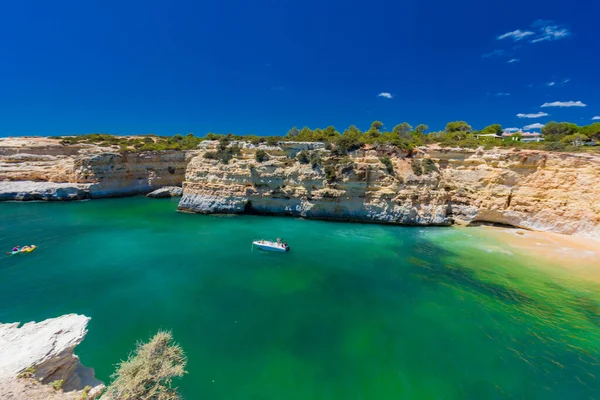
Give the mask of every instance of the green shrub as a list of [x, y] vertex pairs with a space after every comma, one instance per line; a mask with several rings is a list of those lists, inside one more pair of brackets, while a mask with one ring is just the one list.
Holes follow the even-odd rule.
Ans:
[[49, 383], [51, 384], [49, 384], [53, 389], [57, 390], [61, 390], [63, 386], [64, 382], [64, 380], [60, 379], [62, 380], [56, 380]]
[[309, 159], [312, 168], [316, 168], [317, 166], [321, 165], [322, 161], [318, 152], [312, 152], [310, 155], [310, 161]]
[[204, 158], [214, 160], [219, 159], [218, 153], [215, 151], [206, 151], [203, 156]]
[[33, 367], [28, 367], [28, 368], [20, 372], [17, 376], [17, 378], [32, 378], [34, 375], [36, 371], [35, 370]]
[[261, 163], [269, 159], [269, 156], [266, 151], [260, 149], [256, 151], [255, 155], [255, 159], [256, 161]]
[[279, 142], [282, 138], [275, 136], [270, 136], [266, 138], [266, 144], [269, 146], [278, 146]]
[[173, 378], [181, 377], [186, 373], [185, 368], [187, 361], [184, 353], [181, 347], [174, 343], [170, 332], [159, 331], [148, 343], [138, 343], [135, 350], [125, 361], [121, 361], [112, 377], [113, 381], [107, 389], [107, 395], [115, 399], [145, 399], [168, 400], [180, 399], [177, 389], [172, 387]]
[[217, 151], [206, 151], [203, 156], [204, 158], [214, 160], [218, 160], [226, 165], [235, 155], [239, 155], [241, 152], [241, 147], [237, 145], [232, 145], [228, 147], [224, 147], [220, 145]]
[[423, 172], [426, 174], [428, 174], [432, 172], [437, 172], [437, 166], [436, 168], [434, 161], [429, 158], [424, 158], [421, 163], [422, 164]]
[[83, 390], [81, 394], [80, 400], [88, 400], [88, 396], [92, 388], [91, 386], [87, 385], [86, 385]]
[[390, 158], [391, 157], [385, 156], [384, 156], [380, 158], [380, 160], [385, 167], [388, 174], [393, 174], [394, 170], [394, 167]]
[[326, 180], [329, 182], [333, 182], [336, 178], [336, 172], [335, 168], [331, 165], [327, 165], [325, 168], [325, 172]]
[[301, 150], [296, 156], [297, 160], [301, 163], [303, 164], [307, 164], [310, 162], [309, 153], [305, 150]]
[[423, 172], [422, 166], [420, 160], [414, 159], [412, 159], [411, 164], [412, 169], [414, 174], [418, 176], [420, 176], [424, 173]]
[[547, 142], [546, 144], [545, 142], [544, 148], [549, 151], [563, 151], [566, 149], [567, 145], [566, 143], [560, 142]]
[[265, 142], [265, 139], [262, 137], [260, 137], [254, 135], [246, 137], [247, 141], [248, 140], [254, 145], [258, 145]]

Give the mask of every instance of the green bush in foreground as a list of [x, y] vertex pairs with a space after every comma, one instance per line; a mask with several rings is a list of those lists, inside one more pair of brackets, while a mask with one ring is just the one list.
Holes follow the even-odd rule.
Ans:
[[22, 378], [32, 378], [34, 375], [36, 371], [35, 370], [33, 367], [28, 367], [28, 368], [20, 372], [17, 376], [17, 378], [21, 379]]
[[128, 399], [171, 400], [180, 399], [177, 389], [172, 387], [173, 378], [181, 377], [186, 373], [185, 368], [187, 360], [181, 347], [174, 343], [170, 332], [160, 331], [146, 343], [138, 343], [134, 352], [130, 354], [127, 360], [120, 362], [115, 373], [110, 377], [114, 379], [101, 399]]
[[53, 389], [57, 390], [57, 391], [62, 389], [64, 382], [64, 380], [60, 379], [62, 380], [56, 380], [49, 383], [51, 384], [49, 384]]
[[88, 396], [92, 388], [91, 386], [87, 385], [86, 385], [83, 390], [80, 397], [80, 400], [87, 400], [88, 398]]

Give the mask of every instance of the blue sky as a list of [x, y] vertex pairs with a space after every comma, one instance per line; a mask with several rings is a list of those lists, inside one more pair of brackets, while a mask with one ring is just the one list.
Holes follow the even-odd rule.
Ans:
[[583, 125], [600, 115], [600, 29], [597, 24], [600, 6], [596, 1], [465, 1], [312, 1], [257, 0], [173, 1], [135, 0], [3, 1], [0, 12], [0, 135], [47, 135], [102, 132], [121, 134], [227, 133], [268, 135], [285, 133], [293, 126], [325, 127], [332, 124], [340, 131], [352, 123], [365, 130], [373, 120], [380, 120], [389, 128], [402, 121], [427, 124], [433, 129], [442, 129], [447, 121], [466, 120], [476, 128], [499, 122], [505, 127], [520, 127], [552, 120], [568, 120]]

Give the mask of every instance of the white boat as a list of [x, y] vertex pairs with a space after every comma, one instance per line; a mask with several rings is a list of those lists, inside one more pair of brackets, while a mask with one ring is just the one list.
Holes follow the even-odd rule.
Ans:
[[253, 241], [253, 247], [255, 246], [262, 250], [268, 251], [281, 252], [289, 252], [290, 248], [287, 243], [283, 242], [278, 238], [276, 242], [264, 240]]

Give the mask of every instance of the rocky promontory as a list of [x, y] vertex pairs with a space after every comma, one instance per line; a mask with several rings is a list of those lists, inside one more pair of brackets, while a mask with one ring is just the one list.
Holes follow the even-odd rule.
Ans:
[[84, 367], [74, 353], [75, 347], [82, 342], [87, 332], [86, 327], [90, 319], [84, 315], [70, 314], [56, 318], [52, 318], [38, 323], [30, 322], [19, 327], [19, 323], [0, 324], [0, 399], [44, 399], [48, 398], [69, 399], [81, 399], [85, 390], [88, 399], [96, 398], [104, 389], [103, 383], [94, 378], [94, 369]]
[[118, 147], [84, 143], [68, 144], [63, 143], [58, 139], [25, 137], [0, 139], [0, 200], [43, 200], [50, 201], [79, 200], [88, 198], [115, 197], [145, 194], [166, 186], [181, 186], [189, 160], [195, 151], [172, 150], [156, 151], [122, 151]]

